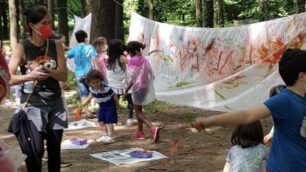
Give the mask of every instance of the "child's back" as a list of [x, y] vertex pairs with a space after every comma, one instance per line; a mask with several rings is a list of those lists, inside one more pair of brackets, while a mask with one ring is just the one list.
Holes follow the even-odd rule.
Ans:
[[262, 144], [263, 140], [263, 130], [260, 121], [255, 121], [255, 122], [243, 125], [238, 125], [232, 135], [231, 140], [233, 146], [230, 150], [226, 159], [226, 163], [224, 168], [224, 172], [263, 172], [265, 168], [265, 163], [264, 163], [267, 158], [268, 153], [268, 149]]
[[240, 172], [244, 171], [251, 172], [262, 172], [265, 168], [265, 164], [263, 161], [268, 158], [267, 157], [267, 151], [268, 153], [267, 147], [262, 144], [258, 144], [258, 145], [252, 147], [246, 148], [242, 148], [238, 145], [234, 145], [230, 150], [228, 154], [226, 159], [230, 164], [230, 172]]

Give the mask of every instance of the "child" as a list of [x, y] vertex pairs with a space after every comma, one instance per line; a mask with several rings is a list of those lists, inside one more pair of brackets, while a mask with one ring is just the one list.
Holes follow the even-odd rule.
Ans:
[[98, 54], [98, 58], [95, 58], [95, 62], [96, 68], [97, 69], [101, 72], [104, 77], [106, 76], [106, 60], [108, 59], [107, 52], [107, 39], [103, 37], [100, 37], [94, 40], [94, 47], [96, 51]]
[[[280, 91], [280, 89], [287, 87], [284, 85], [276, 85], [278, 86], [273, 86], [275, 87], [271, 88], [269, 95], [269, 97], [271, 97], [277, 95]], [[266, 136], [265, 134], [264, 140], [264, 144], [269, 144], [273, 137], [274, 130], [274, 126], [273, 126], [270, 131]]]
[[250, 172], [264, 172], [263, 166], [263, 162], [267, 159], [268, 151], [266, 147], [262, 144], [263, 136], [263, 130], [260, 121], [256, 121], [249, 124], [242, 125], [238, 125], [232, 135], [231, 140], [233, 145], [229, 152], [227, 156], [226, 161], [223, 172], [249, 171]]
[[99, 142], [106, 143], [110, 143], [114, 142], [113, 137], [113, 129], [114, 131], [113, 123], [117, 123], [117, 107], [119, 107], [119, 103], [118, 99], [116, 95], [111, 88], [104, 84], [103, 83], [104, 79], [101, 73], [97, 70], [92, 70], [87, 74], [86, 78], [86, 82], [88, 83], [91, 95], [90, 93], [89, 97], [82, 104], [83, 106], [89, 103], [92, 98], [95, 98], [96, 101], [99, 105], [98, 121], [101, 129], [102, 131], [102, 137], [96, 140]]
[[[107, 78], [109, 86], [112, 88], [119, 97], [125, 94], [126, 91], [128, 86], [128, 83], [130, 79], [129, 75], [127, 71], [127, 57], [123, 56], [126, 49], [126, 47], [122, 41], [118, 39], [114, 39], [109, 42], [108, 53], [109, 59], [108, 57], [107, 64]], [[128, 103], [128, 115], [127, 124], [130, 125], [136, 124], [137, 122], [133, 117], [133, 102], [131, 96], [132, 95], [128, 93], [126, 97], [125, 97]]]
[[207, 127], [219, 125], [234, 124], [246, 124], [273, 115], [274, 131], [273, 140], [267, 164], [267, 170], [273, 172], [279, 171], [294, 172], [301, 172], [306, 170], [306, 121], [305, 114], [306, 100], [305, 96], [306, 74], [306, 51], [298, 49], [286, 49], [282, 56], [279, 63], [279, 72], [281, 77], [286, 84], [286, 88], [280, 90], [280, 93], [272, 97], [263, 104], [253, 108], [242, 111], [226, 113], [221, 115], [216, 115], [208, 117], [197, 118], [194, 125], [198, 130], [202, 130]]
[[141, 107], [155, 100], [155, 93], [153, 83], [154, 78], [150, 63], [145, 57], [141, 55], [141, 51], [146, 47], [141, 43], [136, 41], [132, 41], [127, 44], [127, 51], [131, 57], [128, 63], [128, 70], [131, 76], [131, 82], [130, 82], [127, 90], [126, 91], [126, 95], [131, 87], [131, 89], [133, 102], [138, 122], [138, 131], [135, 132], [132, 137], [135, 139], [144, 139], [145, 137], [143, 130], [143, 123], [145, 123], [150, 129], [152, 136], [153, 134], [153, 139], [154, 143], [158, 142], [159, 138], [159, 128], [152, 125], [152, 124], [144, 115]]

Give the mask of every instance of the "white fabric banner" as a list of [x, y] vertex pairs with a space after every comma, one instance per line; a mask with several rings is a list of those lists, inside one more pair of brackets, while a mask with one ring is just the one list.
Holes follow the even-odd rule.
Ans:
[[[79, 30], [84, 30], [88, 35], [88, 40], [90, 40], [91, 22], [91, 13], [86, 16], [87, 17], [82, 18], [78, 17], [79, 16], [74, 15], [74, 28], [72, 33], [70, 37], [69, 48], [73, 48], [77, 43], [75, 36], [75, 32]], [[67, 66], [69, 70], [74, 71], [75, 67], [75, 64], [73, 59], [71, 59], [67, 58]]]
[[143, 51], [144, 55], [148, 55], [155, 75], [155, 82], [156, 96], [158, 100], [164, 101], [180, 105], [185, 105], [198, 108], [222, 111], [234, 111], [252, 107], [264, 102], [268, 97], [269, 90], [274, 86], [283, 83], [278, 73], [277, 65], [281, 55], [286, 47], [304, 48], [305, 44], [306, 18], [306, 13], [270, 21], [236, 27], [222, 28], [201, 28], [183, 27], [156, 22], [143, 17], [133, 12], [131, 19], [129, 40], [137, 40], [146, 44], [147, 48]]

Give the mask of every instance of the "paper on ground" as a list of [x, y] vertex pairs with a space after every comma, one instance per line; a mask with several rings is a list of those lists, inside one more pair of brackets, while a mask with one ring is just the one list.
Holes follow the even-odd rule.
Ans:
[[88, 128], [97, 127], [97, 124], [95, 122], [89, 121], [85, 119], [84, 119], [77, 121], [69, 122], [68, 127], [66, 130], [74, 130]]
[[64, 140], [66, 141], [62, 142], [61, 147], [61, 149], [86, 149], [89, 145], [91, 143], [89, 143], [82, 145], [73, 144], [70, 140]]
[[139, 151], [143, 151], [144, 149], [136, 147], [135, 148], [131, 148], [122, 150], [117, 150], [106, 152], [99, 153], [93, 154], [89, 154], [93, 157], [103, 160], [107, 161], [116, 165], [120, 165], [129, 164], [146, 161], [156, 160], [166, 158], [168, 157], [156, 151], [153, 151], [153, 156], [150, 158], [135, 158], [130, 156], [129, 154], [130, 152], [138, 150]]

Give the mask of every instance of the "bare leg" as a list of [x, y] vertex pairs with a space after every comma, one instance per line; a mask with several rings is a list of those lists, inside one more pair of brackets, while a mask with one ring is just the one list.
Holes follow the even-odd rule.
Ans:
[[107, 136], [107, 128], [104, 122], [100, 121], [99, 124], [102, 134], [102, 136]]
[[135, 110], [137, 119], [138, 121], [138, 129], [139, 131], [143, 131], [143, 123], [145, 123], [149, 128], [153, 127], [152, 123], [147, 119], [143, 113], [142, 108], [142, 106], [136, 105], [134, 105]]
[[106, 124], [107, 131], [107, 135], [111, 137], [112, 137], [112, 136], [114, 129], [114, 125], [112, 124]]

